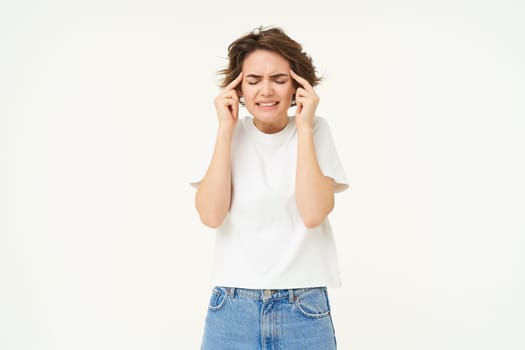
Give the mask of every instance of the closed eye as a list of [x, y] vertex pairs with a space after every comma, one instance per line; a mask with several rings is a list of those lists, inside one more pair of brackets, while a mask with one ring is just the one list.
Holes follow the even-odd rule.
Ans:
[[[256, 80], [248, 80], [247, 83], [249, 85], [255, 85], [261, 81], [258, 79]], [[284, 80], [277, 79], [272, 81], [276, 82], [274, 83], [280, 84], [284, 84], [288, 81], [286, 79]]]

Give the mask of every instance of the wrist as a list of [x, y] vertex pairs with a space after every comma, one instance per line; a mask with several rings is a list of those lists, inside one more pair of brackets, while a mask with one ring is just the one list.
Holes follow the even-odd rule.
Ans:
[[297, 126], [297, 131], [298, 135], [302, 135], [307, 136], [313, 134], [313, 125], [303, 124]]
[[218, 128], [218, 132], [221, 133], [232, 133], [234, 129], [236, 124], [232, 121], [233, 122], [219, 122]]

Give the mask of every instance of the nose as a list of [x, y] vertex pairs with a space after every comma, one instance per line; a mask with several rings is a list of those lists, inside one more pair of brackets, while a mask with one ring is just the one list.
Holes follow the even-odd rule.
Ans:
[[262, 81], [260, 93], [264, 96], [271, 96], [273, 93], [273, 89], [271, 81], [264, 80], [266, 81]]

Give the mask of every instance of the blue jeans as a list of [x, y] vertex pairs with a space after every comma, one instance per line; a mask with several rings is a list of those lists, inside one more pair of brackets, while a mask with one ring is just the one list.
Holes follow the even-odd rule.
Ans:
[[283, 290], [253, 289], [247, 289], [223, 287], [215, 287], [212, 292], [206, 317], [201, 350], [332, 350], [336, 349], [335, 333], [330, 312], [330, 307], [326, 287]]

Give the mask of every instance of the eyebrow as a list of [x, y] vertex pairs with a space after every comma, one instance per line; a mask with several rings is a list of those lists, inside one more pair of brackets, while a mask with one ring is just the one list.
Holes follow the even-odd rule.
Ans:
[[[270, 76], [270, 77], [274, 79], [277, 78], [288, 77], [289, 75], [285, 73], [278, 73]], [[250, 74], [246, 75], [246, 78], [250, 78], [261, 79], [262, 77], [261, 75], [253, 74]]]

